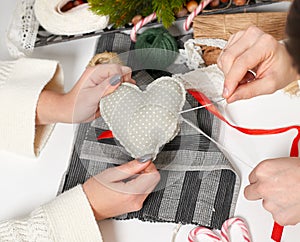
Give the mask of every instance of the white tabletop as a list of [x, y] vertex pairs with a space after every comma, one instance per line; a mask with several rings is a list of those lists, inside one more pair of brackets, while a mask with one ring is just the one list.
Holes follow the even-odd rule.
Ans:
[[[67, 167], [70, 156], [75, 128], [73, 125], [57, 124], [55, 129], [46, 147], [38, 159], [29, 159], [4, 152], [0, 152], [0, 190], [1, 194], [0, 207], [0, 220], [27, 214], [35, 208], [55, 197], [61, 178]], [[243, 197], [243, 189], [247, 183], [247, 177], [252, 168], [239, 161], [245, 161], [253, 167], [260, 161], [266, 158], [288, 156], [291, 142], [295, 135], [295, 131], [290, 131], [284, 134], [268, 136], [252, 137], [242, 134], [226, 125], [222, 129], [220, 141], [231, 154], [231, 158], [242, 179], [241, 191], [237, 203], [235, 215], [244, 218], [249, 225], [252, 236], [254, 242], [271, 241], [270, 236], [273, 224], [271, 215], [262, 208], [261, 201], [249, 202]], [[236, 103], [226, 108], [228, 112], [237, 124], [248, 127], [269, 128], [292, 124], [300, 124], [299, 110], [300, 104], [300, 98], [291, 98], [280, 91], [274, 94]], [[69, 90], [73, 84], [79, 77], [94, 52], [96, 37], [44, 47], [37, 48], [32, 57], [59, 60], [64, 70], [65, 76], [65, 89]], [[176, 224], [168, 223], [155, 223], [141, 222], [137, 220], [119, 221], [108, 220], [100, 223], [100, 227], [105, 241], [114, 242], [133, 242], [138, 241], [149, 242], [155, 241], [162, 242], [171, 241], [172, 234]], [[16, 1], [3, 1], [0, 16], [0, 56], [1, 60], [12, 60], [6, 49], [4, 36], [9, 20], [12, 15]], [[285, 228], [282, 241], [299, 241], [300, 233], [300, 225]], [[195, 226], [187, 225], [180, 229], [176, 241], [187, 241], [187, 234]], [[240, 241], [236, 236], [232, 241]]]

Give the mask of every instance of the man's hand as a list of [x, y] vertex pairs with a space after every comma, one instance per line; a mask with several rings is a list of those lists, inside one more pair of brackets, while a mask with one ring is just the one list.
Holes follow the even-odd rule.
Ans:
[[[227, 44], [221, 53], [218, 59], [218, 65], [225, 75], [225, 79], [223, 95], [227, 100], [228, 104], [238, 100], [251, 98], [259, 95], [272, 93], [279, 89], [283, 88], [292, 82], [297, 80], [297, 72], [292, 63], [292, 59], [288, 53], [284, 45], [279, 43], [277, 40], [270, 35], [265, 33], [256, 27], [249, 27], [247, 30], [238, 32], [230, 37]], [[256, 78], [255, 80], [239, 86], [239, 84], [248, 70], [252, 70], [256, 72]]]
[[264, 160], [250, 173], [249, 177], [250, 185], [247, 186], [244, 191], [245, 197], [249, 200], [255, 200], [262, 199], [263, 207], [272, 214], [274, 220], [281, 225], [294, 225], [300, 222], [300, 158], [278, 158], [276, 159]]

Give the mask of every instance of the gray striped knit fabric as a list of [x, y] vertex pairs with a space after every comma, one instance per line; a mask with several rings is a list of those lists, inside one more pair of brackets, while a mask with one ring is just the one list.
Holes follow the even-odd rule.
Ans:
[[[149, 195], [140, 211], [122, 215], [115, 219], [126, 219], [137, 218], [144, 221], [172, 222], [186, 224], [195, 224], [220, 229], [223, 222], [233, 214], [240, 184], [239, 179], [226, 158], [212, 142], [183, 122], [180, 133], [169, 143], [165, 145], [154, 162], [161, 175], [161, 180], [154, 192]], [[108, 128], [103, 119], [99, 118], [91, 123], [79, 125], [68, 171], [62, 183], [60, 192], [67, 190], [86, 180], [90, 177], [110, 167], [124, 163], [132, 159], [115, 139], [98, 140], [97, 137]], [[108, 51], [123, 53], [133, 48], [130, 38], [124, 34], [111, 34], [99, 38], [97, 53]], [[219, 120], [203, 108], [191, 114], [183, 115], [210, 136], [216, 138], [219, 130]], [[150, 70], [133, 71], [133, 77], [139, 86], [143, 87], [160, 76], [171, 74], [167, 72]], [[191, 96], [187, 94], [187, 102], [185, 108], [195, 107], [200, 104]], [[188, 71], [184, 64], [170, 67], [180, 72]], [[129, 53], [123, 63], [130, 66], [131, 60]]]

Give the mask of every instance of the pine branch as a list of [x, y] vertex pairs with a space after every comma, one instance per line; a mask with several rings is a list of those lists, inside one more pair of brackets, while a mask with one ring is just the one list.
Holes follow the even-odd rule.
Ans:
[[114, 0], [116, 1], [110, 0], [88, 0], [90, 8], [95, 14], [102, 15], [109, 15], [111, 23], [114, 23], [116, 27], [120, 27], [130, 22], [135, 15], [139, 14], [143, 14], [147, 15], [152, 12], [151, 1], [149, 0], [142, 1], [138, 0]]
[[185, 4], [186, 0], [154, 0], [153, 2], [152, 0], [153, 7], [153, 11], [155, 11], [158, 17], [158, 21], [161, 21], [165, 28], [166, 26], [166, 28], [170, 27], [175, 20], [175, 15], [174, 13], [182, 8], [183, 5]]
[[162, 23], [166, 28], [170, 26], [175, 20], [175, 16], [174, 12], [178, 11], [185, 4], [186, 0], [153, 0], [155, 1], [147, 0], [92, 0], [88, 0], [91, 9], [95, 14], [102, 15], [110, 15], [110, 22], [115, 24], [116, 28], [117, 27], [123, 26], [131, 21], [134, 16], [138, 15], [146, 16], [156, 11], [158, 17], [158, 21]]

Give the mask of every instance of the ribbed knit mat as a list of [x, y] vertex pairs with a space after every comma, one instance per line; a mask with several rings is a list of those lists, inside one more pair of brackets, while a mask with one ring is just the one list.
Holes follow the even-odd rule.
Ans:
[[[169, 143], [165, 145], [154, 162], [161, 175], [161, 180], [154, 192], [149, 195], [140, 211], [125, 214], [115, 219], [126, 219], [137, 218], [143, 221], [162, 222], [172, 222], [186, 224], [195, 224], [220, 229], [224, 221], [233, 215], [240, 184], [240, 179], [233, 170], [229, 162], [219, 149], [208, 139], [196, 132], [189, 126], [183, 123], [179, 134]], [[101, 117], [91, 123], [79, 124], [69, 167], [61, 186], [60, 192], [67, 190], [86, 180], [90, 177], [110, 167], [124, 163], [132, 159], [120, 145], [113, 139], [98, 140], [97, 137], [108, 128]], [[122, 53], [133, 49], [133, 45], [128, 35], [118, 33], [103, 36], [99, 38], [96, 54], [108, 51]], [[205, 109], [200, 109], [191, 115], [186, 113], [186, 117], [210, 136], [217, 137], [219, 130], [219, 121]], [[171, 73], [161, 71], [149, 70], [133, 71], [133, 77], [139, 86], [143, 87], [159, 77]], [[187, 102], [190, 107], [200, 106], [198, 102], [191, 96], [187, 94]], [[182, 72], [188, 71], [182, 63], [174, 68]], [[124, 64], [130, 65], [130, 61]]]

